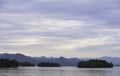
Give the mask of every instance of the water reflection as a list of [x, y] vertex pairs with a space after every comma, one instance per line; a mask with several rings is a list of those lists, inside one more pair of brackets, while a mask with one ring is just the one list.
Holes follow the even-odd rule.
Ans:
[[89, 75], [87, 76], [111, 76], [111, 75], [113, 71], [112, 69], [90, 69], [85, 71], [83, 72], [85, 72]]
[[86, 68], [82, 68], [70, 67], [58, 67], [54, 68], [56, 67], [51, 68], [49, 67], [50, 68], [45, 67], [47, 68], [43, 67], [20, 67], [18, 68], [1, 68], [0, 71], [0, 76], [119, 76], [120, 74], [119, 72], [120, 68], [104, 68], [100, 69], [99, 67], [99, 69], [95, 68], [88, 68], [90, 69]]

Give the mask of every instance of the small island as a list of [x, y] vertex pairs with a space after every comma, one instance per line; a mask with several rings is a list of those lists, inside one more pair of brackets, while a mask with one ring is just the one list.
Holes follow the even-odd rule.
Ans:
[[28, 62], [23, 62], [18, 64], [20, 65], [19, 66], [25, 67], [32, 66], [36, 66], [32, 63]]
[[38, 65], [38, 67], [60, 67], [60, 64], [51, 62], [40, 62]]
[[111, 63], [106, 62], [108, 61], [102, 60], [91, 60], [87, 61], [83, 61], [78, 63], [77, 67], [80, 68], [112, 68], [113, 66], [113, 64]]
[[19, 62], [16, 60], [4, 59], [0, 59], [0, 68], [16, 68], [20, 66], [26, 67], [27, 66], [36, 66], [34, 64], [27, 62]]
[[0, 68], [7, 68], [14, 67], [18, 67], [19, 66], [19, 62], [15, 60], [4, 59], [0, 59]]

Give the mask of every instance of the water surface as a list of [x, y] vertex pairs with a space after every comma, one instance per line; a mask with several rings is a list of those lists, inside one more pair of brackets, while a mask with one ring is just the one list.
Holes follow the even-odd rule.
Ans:
[[18, 68], [1, 68], [0, 71], [0, 76], [120, 76], [120, 69], [119, 67], [109, 68], [97, 68], [99, 69], [95, 68], [85, 68], [69, 67], [20, 67]]

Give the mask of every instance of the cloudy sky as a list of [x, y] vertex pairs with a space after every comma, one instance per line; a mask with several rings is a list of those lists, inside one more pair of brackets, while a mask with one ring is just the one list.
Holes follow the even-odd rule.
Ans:
[[57, 57], [61, 56], [70, 57], [98, 57], [105, 56], [120, 57], [120, 4], [120, 0], [0, 0], [0, 53], [21, 53], [32, 56], [50, 56]]

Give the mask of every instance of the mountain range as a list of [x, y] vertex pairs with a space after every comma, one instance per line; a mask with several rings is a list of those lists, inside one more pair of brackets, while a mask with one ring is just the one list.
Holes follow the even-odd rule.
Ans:
[[0, 59], [3, 59], [1, 58], [6, 59], [7, 58], [11, 60], [15, 59], [20, 62], [28, 62], [32, 63], [36, 65], [40, 62], [51, 62], [58, 63], [63, 66], [75, 66], [79, 63], [77, 62], [84, 61], [91, 59], [96, 59], [105, 60], [109, 62], [112, 62], [114, 66], [120, 66], [120, 58], [118, 57], [106, 57], [108, 56], [97, 58], [72, 58], [58, 57], [60, 58], [52, 57], [47, 57], [43, 56], [39, 57], [33, 57], [24, 55], [19, 53], [15, 54], [2, 53], [1, 55], [0, 53]]
[[0, 54], [0, 59], [4, 58], [2, 59], [8, 59], [13, 60], [14, 59], [20, 62], [29, 62], [35, 64], [35, 65], [39, 63], [39, 61], [29, 56], [25, 56], [25, 55], [19, 53], [15, 54], [14, 54], [2, 53], [4, 54]]

